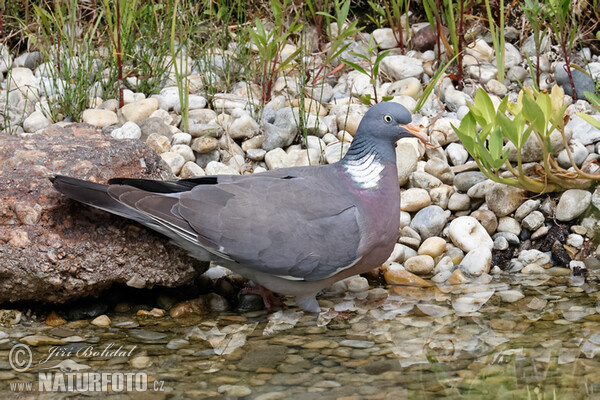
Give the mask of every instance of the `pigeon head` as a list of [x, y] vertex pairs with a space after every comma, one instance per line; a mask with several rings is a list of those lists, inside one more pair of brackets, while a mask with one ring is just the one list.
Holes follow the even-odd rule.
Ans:
[[394, 143], [404, 137], [415, 136], [421, 140], [425, 140], [419, 134], [419, 129], [411, 123], [412, 119], [411, 113], [403, 106], [397, 103], [387, 102], [383, 102], [377, 104], [369, 109], [362, 119], [357, 131], [357, 136], [367, 136], [372, 140], [381, 140]]

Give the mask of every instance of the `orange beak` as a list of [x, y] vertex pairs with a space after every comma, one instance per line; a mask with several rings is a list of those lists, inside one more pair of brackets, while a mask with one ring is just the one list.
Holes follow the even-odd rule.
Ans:
[[419, 127], [415, 124], [414, 123], [410, 123], [405, 125], [401, 125], [403, 128], [407, 130], [410, 134], [414, 136], [427, 146], [433, 146], [423, 134]]

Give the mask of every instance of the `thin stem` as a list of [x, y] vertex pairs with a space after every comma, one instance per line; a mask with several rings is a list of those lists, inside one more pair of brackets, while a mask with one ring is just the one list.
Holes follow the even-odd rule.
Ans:
[[118, 91], [119, 95], [119, 107], [121, 108], [124, 106], [123, 83], [122, 56], [121, 55], [121, 40], [120, 9], [120, 0], [116, 0], [116, 18], [117, 40], [117, 59], [118, 77], [119, 87]]

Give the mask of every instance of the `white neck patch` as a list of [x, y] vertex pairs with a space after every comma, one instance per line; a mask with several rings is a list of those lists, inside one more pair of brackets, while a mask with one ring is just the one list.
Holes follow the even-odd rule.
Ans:
[[344, 168], [353, 181], [360, 187], [366, 189], [377, 188], [382, 177], [381, 173], [384, 169], [384, 167], [376, 158], [375, 154], [370, 153], [356, 160], [348, 160], [345, 164]]

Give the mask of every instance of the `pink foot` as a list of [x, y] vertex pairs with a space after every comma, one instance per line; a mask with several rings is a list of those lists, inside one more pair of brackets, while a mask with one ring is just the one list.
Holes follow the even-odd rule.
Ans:
[[254, 286], [249, 286], [242, 289], [242, 294], [255, 294], [261, 296], [265, 307], [267, 311], [271, 312], [276, 309], [282, 309], [286, 307], [283, 301], [278, 297], [271, 291], [263, 286], [255, 283]]

